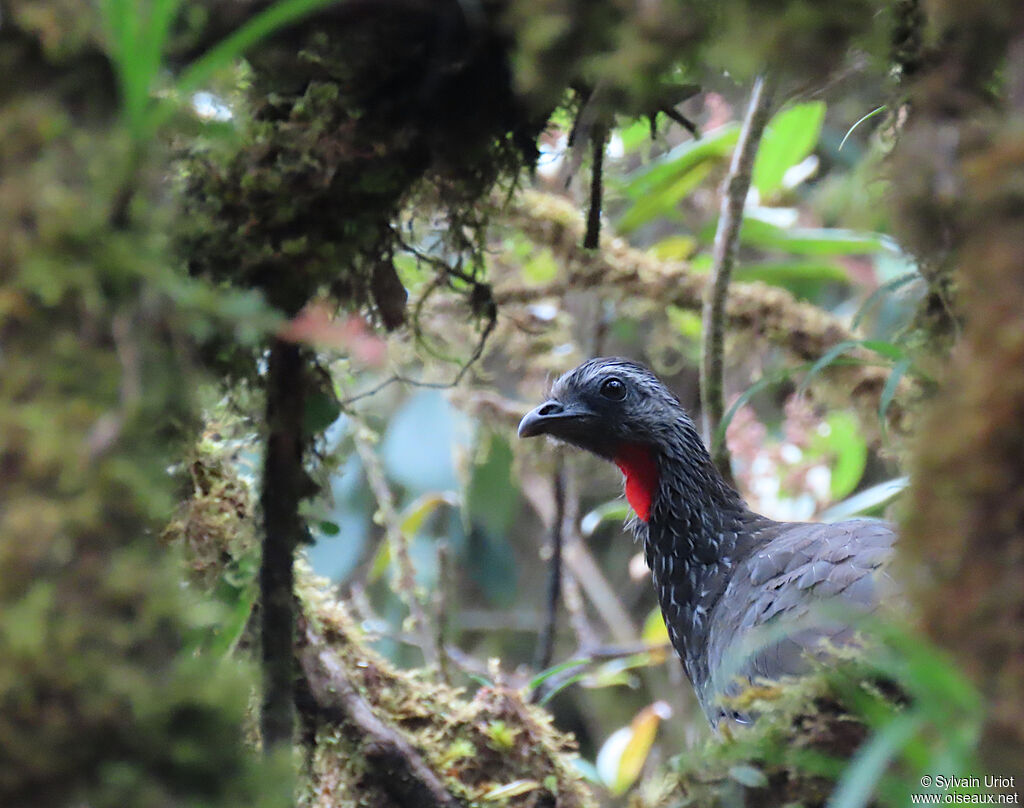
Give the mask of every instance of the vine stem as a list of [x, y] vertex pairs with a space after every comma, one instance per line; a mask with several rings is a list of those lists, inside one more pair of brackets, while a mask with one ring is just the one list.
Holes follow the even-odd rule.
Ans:
[[711, 448], [714, 462], [726, 479], [732, 482], [729, 452], [724, 440], [714, 443], [712, 439], [724, 415], [725, 408], [724, 387], [724, 331], [728, 289], [737, 254], [745, 201], [751, 184], [755, 159], [770, 112], [772, 92], [767, 79], [763, 75], [756, 77], [736, 148], [733, 154], [729, 171], [723, 183], [720, 213], [714, 244], [712, 274], [705, 292], [702, 316], [702, 344], [700, 376], [702, 415], [705, 438]]

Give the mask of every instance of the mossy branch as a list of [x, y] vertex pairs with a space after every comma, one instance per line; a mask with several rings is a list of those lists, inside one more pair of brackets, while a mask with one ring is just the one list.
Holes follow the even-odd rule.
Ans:
[[[605, 296], [626, 299], [642, 298], [696, 312], [702, 310], [708, 276], [694, 272], [687, 262], [662, 260], [627, 245], [621, 238], [603, 237], [599, 250], [584, 250], [580, 245], [584, 227], [579, 213], [569, 201], [548, 193], [523, 191], [504, 213], [504, 221], [535, 243], [549, 248], [563, 269], [556, 280], [546, 284], [524, 286], [517, 281], [502, 281], [500, 265], [493, 268], [496, 304], [506, 307], [565, 296], [569, 291], [595, 290]], [[841, 319], [814, 305], [798, 300], [786, 290], [755, 282], [732, 283], [726, 304], [724, 322], [732, 333], [750, 335], [784, 351], [799, 363], [814, 362], [835, 345], [858, 337]], [[853, 349], [844, 355], [862, 364], [834, 364], [815, 376], [810, 388], [821, 399], [856, 405], [866, 435], [876, 443], [880, 441], [879, 402], [890, 373], [868, 350]], [[903, 434], [905, 409], [898, 394], [885, 414], [889, 433]]]
[[299, 659], [305, 678], [318, 709], [324, 716], [338, 723], [351, 725], [358, 731], [367, 767], [367, 775], [400, 806], [412, 808], [458, 808], [461, 804], [445, 787], [439, 778], [405, 737], [378, 717], [369, 703], [359, 693], [347, 677], [345, 668], [332, 648], [324, 642], [310, 623], [304, 619]]

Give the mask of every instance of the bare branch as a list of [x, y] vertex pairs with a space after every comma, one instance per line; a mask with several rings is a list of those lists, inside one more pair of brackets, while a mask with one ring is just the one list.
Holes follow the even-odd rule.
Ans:
[[726, 300], [733, 267], [736, 259], [744, 206], [751, 182], [755, 158], [770, 111], [772, 91], [760, 75], [755, 81], [737, 145], [733, 154], [729, 172], [723, 184], [720, 214], [714, 243], [711, 281], [705, 292], [702, 320], [702, 344], [700, 374], [701, 409], [705, 440], [711, 448], [714, 463], [728, 481], [733, 484], [729, 453], [725, 441], [712, 441], [725, 412], [724, 385], [724, 343]]
[[[616, 642], [623, 643], [632, 642], [640, 632], [614, 589], [585, 545], [575, 523], [566, 522], [563, 531], [563, 562], [566, 568], [577, 580]], [[524, 469], [520, 479], [522, 492], [543, 522], [547, 525], [553, 524], [554, 504], [550, 497], [551, 492], [547, 480]]]
[[584, 248], [593, 249], [599, 247], [601, 224], [601, 218], [603, 195], [603, 171], [604, 153], [608, 135], [608, 126], [602, 122], [594, 125], [592, 136], [592, 153], [590, 195], [586, 229], [583, 242]]
[[440, 678], [446, 683], [450, 683], [449, 656], [446, 649], [445, 640], [448, 633], [449, 617], [449, 600], [448, 595], [451, 578], [451, 555], [447, 539], [442, 538], [437, 541], [436, 555], [437, 559], [438, 579], [434, 598], [435, 630], [434, 634], [435, 644], [435, 653], [438, 663]]
[[564, 459], [559, 452], [552, 487], [555, 507], [551, 527], [551, 552], [545, 621], [538, 639], [535, 662], [535, 669], [543, 670], [550, 666], [553, 653], [562, 583], [562, 560], [563, 532], [565, 525], [565, 478]]

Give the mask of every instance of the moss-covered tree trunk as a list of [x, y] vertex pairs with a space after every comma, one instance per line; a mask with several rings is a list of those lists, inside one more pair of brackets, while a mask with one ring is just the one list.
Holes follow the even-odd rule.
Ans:
[[282, 805], [289, 799], [289, 780], [277, 765], [254, 766], [241, 734], [251, 678], [232, 663], [196, 656], [189, 645], [200, 618], [182, 586], [179, 567], [156, 538], [174, 499], [168, 466], [175, 458], [177, 429], [190, 422], [189, 392], [196, 380], [175, 346], [183, 344], [184, 327], [166, 295], [171, 266], [165, 238], [170, 214], [157, 192], [164, 175], [147, 148], [134, 145], [116, 120], [117, 91], [91, 5], [7, 0], [0, 4], [0, 499], [0, 804], [5, 806]]
[[956, 281], [966, 325], [935, 408], [921, 428], [905, 544], [934, 577], [920, 595], [927, 631], [949, 650], [980, 687], [989, 702], [983, 753], [992, 772], [1017, 773], [1024, 758], [1024, 375], [1024, 264], [1021, 259], [1024, 227], [1024, 6], [1014, 0], [974, 3], [936, 2], [926, 4], [934, 24], [946, 33], [926, 70], [915, 80], [910, 121], [897, 154], [899, 202], [911, 237], [930, 234], [932, 251], [951, 251], [956, 265]]

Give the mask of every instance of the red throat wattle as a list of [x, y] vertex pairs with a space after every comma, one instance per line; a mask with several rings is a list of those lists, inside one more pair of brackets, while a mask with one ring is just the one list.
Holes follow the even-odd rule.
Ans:
[[649, 520], [650, 508], [657, 489], [658, 481], [658, 469], [651, 447], [639, 444], [623, 444], [615, 455], [614, 461], [626, 478], [625, 493], [629, 503], [639, 518], [645, 522]]

